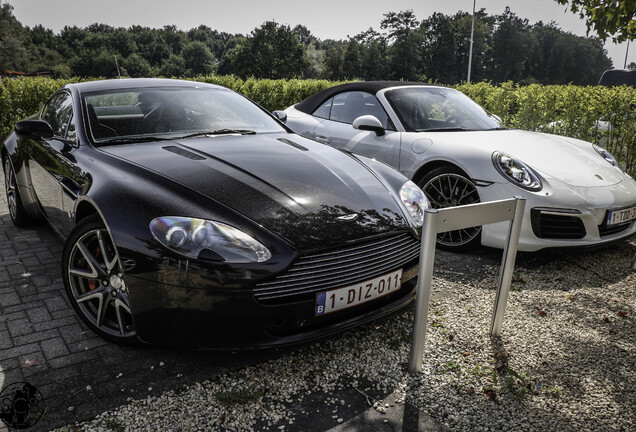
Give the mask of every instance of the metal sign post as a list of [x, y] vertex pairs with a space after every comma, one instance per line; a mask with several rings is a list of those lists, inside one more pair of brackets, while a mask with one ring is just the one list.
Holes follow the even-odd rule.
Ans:
[[489, 202], [442, 209], [430, 209], [425, 212], [422, 231], [422, 237], [413, 332], [409, 369], [411, 373], [421, 371], [431, 291], [431, 283], [434, 264], [436, 237], [438, 233], [471, 227], [506, 221], [511, 221], [506, 244], [504, 249], [497, 293], [494, 308], [491, 326], [491, 335], [500, 336], [503, 319], [515, 262], [522, 221], [523, 212], [525, 208], [525, 198], [517, 196], [513, 199]]

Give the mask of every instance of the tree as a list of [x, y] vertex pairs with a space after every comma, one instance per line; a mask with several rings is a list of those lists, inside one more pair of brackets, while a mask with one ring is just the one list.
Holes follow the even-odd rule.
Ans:
[[552, 22], [546, 25], [540, 21], [532, 27], [531, 32], [537, 45], [528, 62], [528, 73], [534, 81], [547, 85], [572, 83], [582, 85], [588, 85], [595, 84], [603, 71], [611, 67], [610, 61], [600, 39], [596, 38], [586, 38], [563, 32]]
[[457, 82], [456, 66], [457, 60], [456, 51], [456, 34], [453, 28], [452, 17], [435, 12], [432, 16], [422, 22], [421, 27], [424, 37], [422, 53], [424, 71], [426, 76], [436, 82], [445, 84], [449, 84]]
[[121, 66], [125, 71], [128, 76], [135, 78], [139, 78], [152, 76], [153, 72], [151, 67], [147, 60], [138, 54], [134, 53], [121, 61]]
[[539, 22], [534, 25], [531, 31], [536, 42], [536, 53], [528, 65], [530, 73], [536, 81], [545, 84], [557, 84], [559, 82], [559, 74], [556, 70], [555, 65], [556, 61], [555, 52], [561, 37], [561, 32], [554, 21], [547, 24]]
[[310, 79], [317, 79], [322, 75], [323, 71], [323, 62], [326, 54], [324, 50], [318, 50], [316, 47], [316, 43], [312, 43], [307, 46], [305, 52], [308, 62], [308, 63], [303, 72], [303, 78]]
[[509, 81], [521, 82], [526, 76], [526, 63], [531, 57], [531, 53], [535, 51], [536, 41], [532, 39], [527, 19], [520, 19], [512, 12], [509, 7], [506, 7], [504, 13], [497, 17], [497, 28], [493, 35], [493, 80], [498, 83]]
[[280, 25], [273, 21], [267, 21], [260, 27], [253, 30], [250, 36], [245, 39], [243, 43], [239, 45], [233, 54], [232, 63], [237, 74], [243, 77], [255, 76], [256, 77], [273, 79], [301, 77], [308, 62], [305, 55], [305, 49], [294, 32], [287, 25]]
[[77, 56], [72, 59], [72, 66], [73, 75], [83, 77], [92, 77], [113, 78], [118, 77], [117, 63], [115, 59], [116, 53], [106, 48], [103, 48], [97, 51], [91, 51], [83, 50], [79, 52]]
[[214, 56], [205, 44], [200, 41], [194, 41], [185, 45], [182, 51], [182, 55], [185, 65], [188, 70], [187, 75], [191, 76], [211, 74], [215, 68]]
[[578, 13], [581, 18], [586, 20], [588, 34], [592, 27], [601, 40], [605, 40], [610, 37], [617, 43], [636, 39], [636, 0], [615, 0], [611, 1], [603, 0], [555, 0], [560, 4], [565, 5], [569, 5], [570, 10], [574, 13]]
[[391, 12], [384, 14], [385, 18], [380, 22], [381, 29], [388, 30], [387, 38], [391, 44], [389, 52], [390, 60], [390, 78], [395, 79], [416, 80], [421, 73], [421, 57], [419, 48], [421, 40], [421, 35], [418, 31], [420, 23], [416, 18], [412, 10], [408, 10], [397, 13]]
[[56, 77], [67, 78], [71, 76], [71, 70], [66, 60], [60, 53], [59, 37], [54, 34], [52, 30], [46, 29], [41, 25], [37, 25], [30, 30], [30, 46], [29, 51], [33, 59], [31, 65], [34, 70], [52, 70]]
[[316, 38], [313, 36], [308, 28], [302, 25], [296, 25], [293, 29], [294, 35], [295, 33], [299, 40], [306, 48], [311, 44], [316, 41]]
[[188, 40], [186, 34], [182, 31], [178, 30], [175, 25], [165, 25], [159, 32], [162, 43], [166, 44], [170, 50], [174, 54], [180, 54], [183, 47]]
[[159, 31], [151, 28], [134, 25], [127, 30], [129, 31], [137, 49], [136, 54], [138, 54], [146, 60], [151, 67], [159, 68], [164, 61], [170, 57], [170, 48], [161, 41]]
[[387, 41], [385, 37], [370, 27], [368, 30], [355, 36], [355, 40], [359, 41], [362, 52], [362, 75], [365, 80], [383, 80], [387, 75]]
[[353, 39], [351, 39], [346, 43], [343, 55], [342, 73], [345, 79], [350, 80], [361, 77], [363, 76], [362, 55], [362, 49], [359, 43]]
[[220, 61], [226, 52], [228, 42], [233, 36], [228, 33], [219, 32], [201, 24], [200, 26], [187, 32], [187, 35], [190, 41], [196, 41], [204, 43], [213, 56], [215, 61]]
[[343, 80], [344, 78], [342, 67], [343, 67], [344, 48], [342, 44], [334, 44], [326, 49], [326, 53], [323, 62], [323, 78], [330, 80]]
[[13, 7], [7, 3], [2, 3], [0, 6], [0, 69], [9, 69], [28, 72], [30, 61], [28, 34], [12, 13]]
[[185, 74], [186, 68], [184, 59], [180, 55], [174, 54], [170, 54], [169, 58], [164, 61], [159, 70], [159, 75], [165, 77], [183, 77]]
[[[127, 29], [96, 23], [84, 28], [66, 26], [58, 35], [40, 25], [30, 28], [21, 25], [12, 14], [13, 8], [4, 0], [0, 0], [0, 68], [23, 71], [52, 70], [59, 76], [117, 77], [116, 57], [122, 74], [136, 77], [161, 75], [186, 77], [216, 73], [223, 75], [236, 74], [242, 77], [275, 78], [307, 78], [384, 80], [389, 79], [426, 80], [451, 85], [465, 80], [468, 64], [472, 15], [461, 11], [450, 17], [437, 13], [419, 23], [412, 10], [385, 13], [380, 23], [382, 33], [372, 28], [346, 40], [318, 40], [303, 24], [292, 27], [267, 21], [246, 36], [219, 32], [204, 25], [184, 32], [171, 25], [156, 29], [134, 25]], [[519, 83], [564, 84], [594, 84], [602, 72], [612, 66], [599, 37], [581, 37], [561, 31], [554, 23], [529, 26], [526, 20], [519, 18], [508, 9], [501, 15], [491, 16], [482, 9], [475, 14], [471, 78], [475, 81], [515, 81]], [[634, 0], [605, 1], [607, 7], [623, 8], [631, 18], [624, 32], [633, 36]], [[554, 0], [576, 5], [595, 4], [592, 0]]]
[[[495, 18], [487, 15], [483, 8], [475, 13], [475, 23], [473, 39], [473, 54], [471, 68], [471, 81], [491, 80], [493, 63], [492, 57], [493, 45], [493, 36], [495, 24]], [[438, 60], [445, 55], [454, 59], [451, 78], [441, 82], [449, 84], [466, 81], [470, 54], [470, 45], [472, 21], [472, 15], [466, 12], [459, 11], [452, 18], [450, 22], [450, 30], [454, 44], [454, 50], [449, 53], [445, 46], [443, 51], [437, 51]], [[437, 37], [443, 42], [450, 35], [444, 34]], [[440, 78], [431, 74], [432, 80]], [[448, 65], [452, 64], [449, 59]]]

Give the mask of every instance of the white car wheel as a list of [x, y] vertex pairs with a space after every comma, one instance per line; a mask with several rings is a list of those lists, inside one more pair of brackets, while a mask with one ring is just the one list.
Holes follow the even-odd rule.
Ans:
[[[428, 198], [433, 208], [444, 208], [477, 203], [481, 201], [475, 184], [460, 170], [452, 166], [442, 166], [432, 170], [419, 181], [419, 185]], [[467, 249], [480, 243], [481, 226], [472, 227], [438, 234], [437, 244], [446, 249]]]

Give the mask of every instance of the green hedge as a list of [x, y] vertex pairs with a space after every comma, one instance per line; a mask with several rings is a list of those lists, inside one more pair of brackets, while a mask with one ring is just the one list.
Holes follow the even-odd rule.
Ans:
[[571, 85], [549, 86], [535, 85], [523, 86], [507, 83], [497, 87], [486, 83], [460, 85], [456, 87], [490, 112], [499, 115], [507, 127], [529, 130], [537, 130], [577, 138], [599, 144], [608, 149], [633, 177], [636, 173], [636, 89], [626, 86], [616, 87], [592, 86], [584, 87]]
[[5, 137], [16, 122], [38, 112], [42, 105], [56, 89], [70, 82], [74, 82], [79, 80], [60, 80], [38, 77], [40, 78], [5, 78], [0, 81], [0, 137]]
[[[584, 87], [570, 85], [564, 86], [547, 86], [537, 85], [521, 86], [511, 83], [496, 86], [483, 82], [459, 85], [455, 87], [473, 99], [491, 113], [497, 114], [508, 127], [529, 130], [537, 130], [574, 137], [603, 145], [617, 158], [632, 175], [636, 174], [636, 89], [625, 86], [610, 88], [600, 86]], [[226, 86], [245, 95], [269, 110], [283, 109], [302, 100], [311, 94], [339, 83], [325, 80], [263, 80], [251, 78], [246, 80], [232, 76], [201, 76], [194, 80]], [[78, 82], [78, 78], [66, 80], [39, 77], [2, 79], [0, 83], [0, 137], [6, 136], [15, 122], [35, 113], [55, 90], [67, 83]], [[599, 119], [608, 120], [612, 127], [608, 129], [606, 124], [600, 123]]]
[[[245, 95], [269, 110], [283, 109], [300, 101], [318, 91], [339, 83], [325, 80], [260, 80], [252, 78], [245, 80], [232, 76], [206, 76], [197, 78], [193, 80], [225, 86]], [[68, 83], [72, 83], [82, 81], [78, 78], [68, 79], [55, 79], [40, 77], [34, 78], [13, 78], [0, 80], [0, 137], [5, 137], [16, 122], [38, 112], [41, 107], [53, 92]]]
[[250, 78], [246, 80], [232, 76], [208, 76], [195, 78], [194, 80], [224, 86], [243, 94], [259, 104], [268, 110], [281, 110], [290, 106], [323, 89], [330, 87], [340, 83], [326, 80], [300, 80], [296, 79], [288, 80], [282, 80], [260, 79]]

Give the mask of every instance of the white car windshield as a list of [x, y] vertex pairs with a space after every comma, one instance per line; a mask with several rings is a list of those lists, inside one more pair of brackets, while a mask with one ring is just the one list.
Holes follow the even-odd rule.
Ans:
[[264, 111], [243, 96], [225, 89], [195, 88], [169, 88], [147, 87], [86, 94], [83, 98], [86, 119], [85, 123], [87, 132], [92, 142], [97, 145], [103, 145], [160, 140], [191, 138], [199, 136], [229, 134], [250, 134], [276, 132], [281, 132], [285, 129]]
[[405, 129], [410, 132], [439, 131], [460, 131], [491, 130], [503, 128], [497, 119], [489, 115], [476, 103], [459, 91], [450, 88], [430, 87], [406, 87], [387, 91], [386, 97], [402, 123]]

